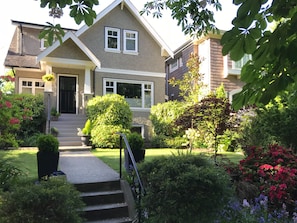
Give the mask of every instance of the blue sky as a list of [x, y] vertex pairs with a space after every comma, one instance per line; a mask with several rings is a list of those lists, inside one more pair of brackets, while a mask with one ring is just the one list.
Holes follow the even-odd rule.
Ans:
[[[39, 0], [8, 0], [1, 6], [4, 6], [0, 15], [0, 25], [2, 34], [0, 38], [0, 76], [4, 73], [3, 63], [15, 28], [11, 23], [11, 20], [15, 20], [33, 23], [44, 24], [47, 22], [52, 22], [53, 18], [48, 16], [48, 8], [39, 8]], [[183, 35], [180, 27], [177, 27], [177, 21], [172, 20], [168, 13], [160, 19], [150, 17], [146, 18], [148, 21], [173, 50], [183, 43], [186, 39]], [[223, 7], [223, 11], [216, 13], [217, 28], [224, 30], [227, 30], [231, 28], [231, 22], [236, 14], [236, 8], [232, 4], [232, 0], [221, 0]], [[68, 17], [68, 10], [64, 10], [64, 16], [60, 19], [56, 19], [54, 23], [60, 23], [63, 27], [72, 28], [77, 28], [82, 27], [76, 25], [72, 18]], [[144, 4], [148, 0], [130, 0], [140, 11]], [[100, 4], [96, 11], [98, 12], [100, 9], [105, 7], [110, 4], [113, 0], [99, 0]], [[173, 35], [176, 38], [172, 38]]]

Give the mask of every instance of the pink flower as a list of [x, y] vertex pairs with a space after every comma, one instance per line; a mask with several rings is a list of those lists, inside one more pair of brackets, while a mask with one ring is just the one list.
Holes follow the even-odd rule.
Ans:
[[7, 101], [5, 103], [8, 108], [11, 108], [12, 106], [11, 102]]
[[20, 122], [20, 120], [16, 118], [14, 118], [14, 117], [10, 119], [9, 123], [12, 124], [19, 124]]

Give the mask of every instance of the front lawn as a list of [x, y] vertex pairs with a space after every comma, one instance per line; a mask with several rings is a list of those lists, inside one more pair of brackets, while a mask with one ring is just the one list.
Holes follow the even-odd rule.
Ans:
[[[0, 150], [0, 157], [7, 158], [13, 158], [15, 165], [21, 169], [25, 173], [27, 177], [33, 179], [38, 177], [37, 172], [37, 159], [36, 157], [37, 149], [20, 149], [18, 150]], [[96, 149], [91, 151], [92, 153], [112, 168], [118, 172], [119, 172], [119, 149]], [[146, 149], [145, 161], [149, 161], [160, 156], [166, 156], [177, 155], [179, 152], [179, 150], [173, 149], [163, 148], [165, 149]], [[223, 152], [225, 153], [219, 153], [227, 158], [236, 163], [240, 160], [244, 158], [243, 154], [237, 153]], [[212, 155], [213, 153], [205, 151], [202, 152], [208, 155]], [[201, 153], [201, 150], [194, 150], [193, 153]]]

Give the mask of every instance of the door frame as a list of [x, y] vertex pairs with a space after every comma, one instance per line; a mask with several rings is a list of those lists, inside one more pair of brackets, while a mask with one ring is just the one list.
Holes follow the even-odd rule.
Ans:
[[75, 79], [76, 84], [75, 84], [76, 89], [75, 94], [76, 105], [75, 114], [78, 114], [79, 103], [78, 99], [79, 101], [78, 92], [79, 92], [78, 75], [70, 74], [58, 74], [57, 77], [58, 75], [57, 86], [57, 106], [56, 106], [58, 111], [60, 111], [59, 105], [60, 97], [60, 77], [74, 77]]

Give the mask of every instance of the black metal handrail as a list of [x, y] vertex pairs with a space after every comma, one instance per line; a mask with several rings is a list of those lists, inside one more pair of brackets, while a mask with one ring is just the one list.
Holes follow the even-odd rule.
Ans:
[[[127, 153], [124, 153], [128, 155], [129, 156], [124, 158], [127, 163], [130, 157], [131, 163], [132, 161], [132, 166], [129, 166], [129, 164], [126, 163], [126, 165], [128, 165], [127, 170], [127, 171], [129, 174], [134, 173], [136, 176], [136, 183], [134, 179], [133, 178], [133, 183], [139, 186], [138, 190], [137, 192], [137, 188], [134, 188], [135, 199], [139, 198], [138, 199], [139, 205], [140, 205], [142, 196], [145, 195], [145, 189], [141, 180], [137, 166], [133, 153], [130, 146], [127, 138], [125, 134], [121, 133], [116, 133], [120, 135], [120, 177], [122, 180], [122, 158], [123, 140], [124, 140], [126, 147]], [[141, 221], [141, 216], [142, 214], [140, 208], [138, 211], [138, 219], [140, 223]], [[133, 191], [133, 188], [131, 188], [132, 189]]]
[[120, 178], [122, 178], [122, 147], [123, 149], [122, 142], [123, 138], [124, 140], [128, 154], [130, 158], [132, 163], [132, 167], [135, 172], [142, 193], [145, 194], [145, 190], [142, 182], [138, 171], [136, 162], [130, 146], [127, 138], [125, 134], [121, 133], [116, 133], [120, 135]]

